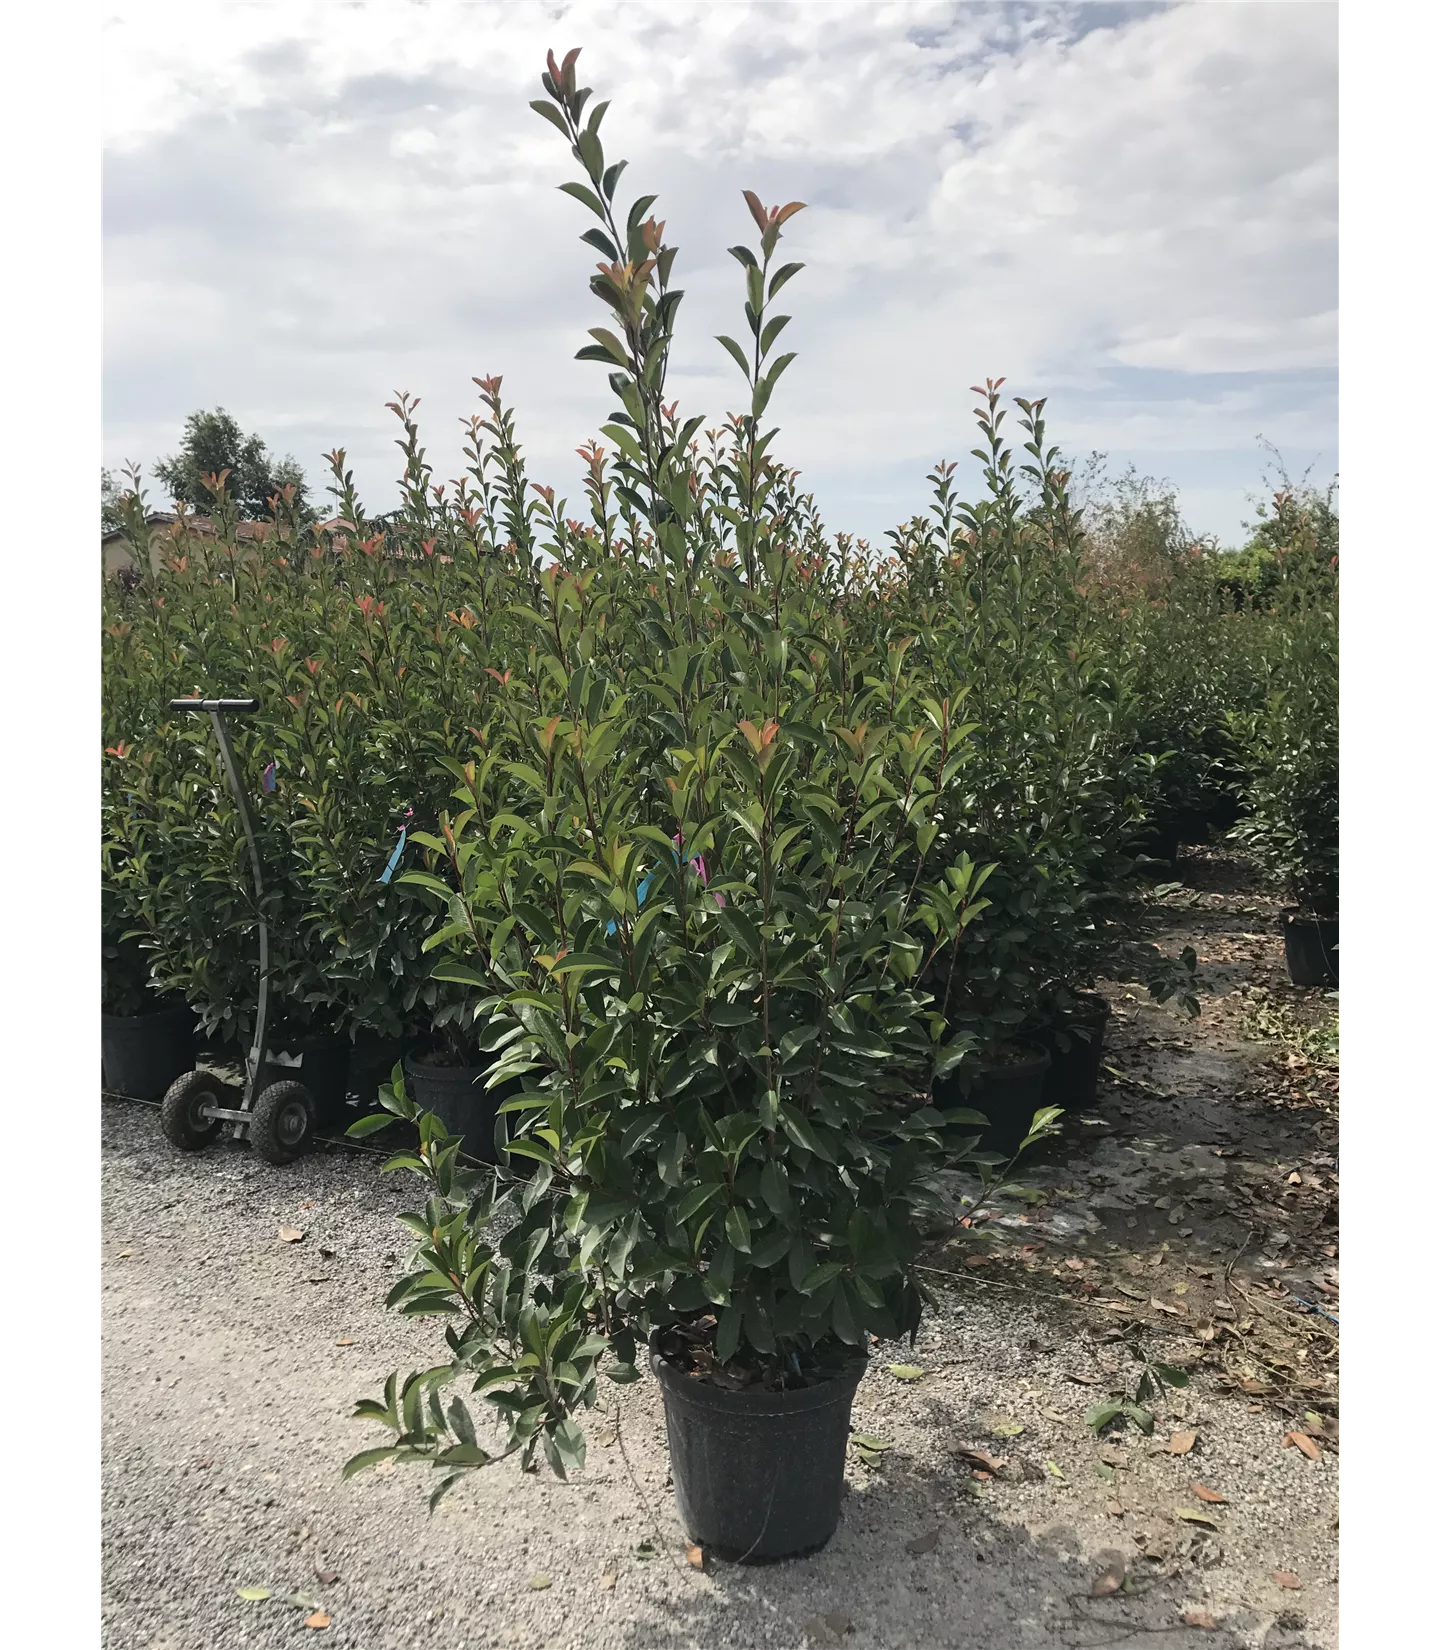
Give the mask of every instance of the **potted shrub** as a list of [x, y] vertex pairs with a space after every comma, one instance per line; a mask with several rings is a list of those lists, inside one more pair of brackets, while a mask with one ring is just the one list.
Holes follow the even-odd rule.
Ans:
[[[936, 934], [919, 978], [931, 998], [931, 1022], [936, 1040], [931, 1095], [942, 1113], [964, 1108], [984, 1118], [982, 1142], [988, 1151], [1010, 1154], [1029, 1131], [1031, 1120], [1042, 1107], [1045, 1077], [1051, 1062], [1049, 1051], [1025, 1037], [1033, 1005], [1033, 979], [1029, 971], [1013, 967], [1012, 945], [1023, 951], [1025, 929], [1014, 926], [1006, 875], [994, 864], [978, 867], [963, 853], [958, 864], [945, 870], [943, 884], [932, 888], [922, 914]], [[999, 934], [988, 933], [983, 914], [994, 908], [994, 899], [980, 889], [1000, 894], [1003, 929]]]
[[[915, 1262], [936, 1173], [976, 1144], [968, 1113], [948, 1124], [913, 1083], [928, 1058], [927, 996], [912, 985], [925, 953], [935, 806], [947, 752], [928, 738], [904, 647], [855, 645], [775, 540], [784, 494], [757, 482], [768, 371], [770, 268], [784, 212], [750, 203], [762, 236], [758, 254], [738, 248], [752, 307], [751, 414], [737, 421], [734, 560], [702, 557], [707, 527], [692, 511], [690, 435], [661, 404], [672, 254], [642, 201], [620, 228], [596, 130], [604, 105], [582, 130], [573, 54], [548, 68], [546, 112], [586, 167], [593, 245], [630, 255], [593, 282], [617, 323], [594, 334], [626, 413], [606, 429], [623, 454], [621, 500], [651, 531], [629, 558], [562, 536], [523, 613], [529, 654], [502, 673], [461, 809], [426, 845], [447, 872], [411, 871], [447, 903], [435, 941], [447, 980], [473, 987], [487, 1045], [501, 1053], [486, 1086], [523, 1085], [500, 1108], [516, 1125], [496, 1178], [458, 1168], [459, 1142], [409, 1094], [402, 1072], [358, 1134], [404, 1118], [418, 1125], [418, 1148], [392, 1159], [429, 1183], [412, 1267], [390, 1296], [402, 1312], [446, 1314], [450, 1359], [357, 1408], [393, 1439], [354, 1458], [347, 1471], [390, 1457], [429, 1462], [441, 1471], [437, 1497], [462, 1472], [515, 1452], [567, 1472], [585, 1459], [578, 1414], [596, 1401], [599, 1375], [635, 1380], [643, 1356], [662, 1385], [678, 1503], [689, 1535], [724, 1557], [755, 1561], [809, 1552], [829, 1539], [839, 1515], [849, 1408], [871, 1337], [914, 1336], [926, 1299]], [[506, 1425], [498, 1448], [483, 1444], [458, 1383], [485, 1394]]]
[[112, 890], [103, 884], [101, 1053], [105, 1085], [114, 1092], [145, 1100], [159, 1099], [174, 1079], [194, 1065], [194, 1016], [185, 1003], [162, 998], [151, 988], [148, 960], [135, 937], [125, 930]]
[[1282, 917], [1287, 965], [1293, 984], [1307, 986], [1338, 983], [1339, 908], [1338, 819], [1338, 643], [1333, 571], [1317, 554], [1307, 512], [1285, 493], [1275, 502], [1275, 520], [1290, 524], [1289, 550], [1282, 550], [1267, 656], [1268, 689], [1261, 709], [1234, 714], [1232, 721], [1237, 743], [1244, 750], [1250, 777], [1246, 789], [1247, 815], [1231, 831], [1293, 901]]
[[1070, 1111], [1093, 1105], [1096, 1097], [1106, 1028], [1112, 1012], [1109, 1002], [1098, 993], [1060, 988], [1049, 999], [1049, 1023], [1043, 1037], [1051, 1059], [1042, 1090], [1045, 1103]]

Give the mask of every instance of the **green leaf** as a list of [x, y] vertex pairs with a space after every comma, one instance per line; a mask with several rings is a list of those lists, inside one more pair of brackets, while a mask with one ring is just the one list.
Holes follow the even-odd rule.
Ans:
[[740, 345], [730, 337], [723, 335], [717, 335], [717, 339], [739, 365], [748, 383], [751, 377], [751, 370], [750, 365]]
[[1107, 1425], [1122, 1413], [1125, 1407], [1123, 1400], [1102, 1400], [1085, 1411], [1084, 1422], [1097, 1435]]
[[707, 1185], [703, 1184], [692, 1188], [682, 1200], [676, 1211], [676, 1218], [683, 1223], [687, 1223], [705, 1206], [723, 1193], [724, 1189], [723, 1183], [718, 1182]]
[[247, 1602], [257, 1602], [269, 1599], [272, 1595], [269, 1588], [261, 1586], [236, 1587], [236, 1597]]
[[560, 111], [551, 103], [540, 100], [533, 100], [529, 105], [532, 109], [543, 117], [559, 131], [569, 143], [570, 135], [564, 118]]
[[715, 1337], [714, 1352], [717, 1365], [723, 1367], [733, 1359], [738, 1348], [742, 1324], [742, 1311], [737, 1307], [732, 1305], [724, 1308], [720, 1314]]
[[396, 1123], [395, 1113], [383, 1112], [359, 1119], [348, 1127], [346, 1131], [347, 1137], [360, 1139]]
[[487, 976], [475, 969], [461, 964], [447, 962], [439, 964], [432, 972], [432, 978], [439, 981], [469, 985], [484, 989], [489, 987], [491, 983]]
[[609, 330], [597, 327], [590, 329], [590, 335], [596, 339], [598, 345], [605, 350], [612, 360], [621, 367], [629, 367], [630, 358], [622, 342]]
[[342, 1470], [342, 1477], [347, 1479], [359, 1472], [382, 1461], [395, 1458], [401, 1453], [398, 1447], [390, 1446], [365, 1450], [350, 1458], [345, 1464]]
[[604, 207], [593, 191], [576, 181], [568, 181], [558, 186], [561, 192], [565, 192], [585, 205], [599, 218], [604, 222], [605, 214]]
[[918, 1381], [926, 1373], [921, 1366], [898, 1364], [891, 1364], [886, 1366], [887, 1372], [897, 1379], [906, 1382]]

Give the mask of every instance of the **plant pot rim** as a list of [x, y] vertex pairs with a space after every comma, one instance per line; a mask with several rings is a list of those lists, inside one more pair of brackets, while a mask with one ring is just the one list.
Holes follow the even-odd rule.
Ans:
[[1111, 1018], [1114, 1012], [1113, 1005], [1099, 992], [1084, 992], [1072, 991], [1070, 995], [1079, 1012], [1072, 1010], [1069, 1014], [1056, 1016], [1057, 1023], [1071, 1022]]
[[402, 1065], [406, 1071], [419, 1071], [428, 1076], [452, 1074], [458, 1077], [473, 1078], [490, 1070], [493, 1063], [470, 1065], [441, 1064], [426, 1058], [424, 1053], [412, 1050], [402, 1055]]
[[1022, 1047], [1016, 1049], [1016, 1057], [1012, 1059], [994, 1058], [982, 1058], [978, 1063], [976, 1074], [1025, 1072], [1048, 1069], [1053, 1060], [1051, 1052], [1046, 1048]]
[[343, 1032], [323, 1033], [309, 1033], [298, 1035], [281, 1033], [272, 1035], [267, 1032], [267, 1054], [272, 1055], [276, 1052], [289, 1053], [295, 1051], [308, 1052], [343, 1044], [349, 1046], [351, 1041]]
[[793, 1415], [827, 1407], [853, 1392], [869, 1366], [869, 1345], [853, 1349], [854, 1356], [840, 1372], [804, 1387], [778, 1390], [726, 1389], [681, 1370], [661, 1352], [657, 1343], [664, 1330], [652, 1330], [648, 1343], [648, 1361], [652, 1372], [664, 1391], [695, 1406], [750, 1417]]
[[137, 1015], [115, 1014], [102, 1010], [101, 1015], [102, 1024], [108, 1023], [114, 1025], [132, 1025], [185, 1015], [194, 1020], [196, 1016], [188, 1003], [182, 1003], [162, 1006]]
[[1323, 923], [1338, 924], [1339, 918], [1338, 908], [1331, 912], [1318, 911], [1309, 907], [1296, 905], [1283, 908], [1280, 914], [1283, 922], [1286, 926], [1299, 923], [1319, 924]]

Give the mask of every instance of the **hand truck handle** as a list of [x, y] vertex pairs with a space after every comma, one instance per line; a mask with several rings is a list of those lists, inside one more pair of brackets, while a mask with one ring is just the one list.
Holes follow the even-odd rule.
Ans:
[[244, 714], [256, 712], [260, 707], [259, 698], [211, 699], [189, 697], [173, 699], [168, 703], [171, 711], [187, 711], [230, 714]]

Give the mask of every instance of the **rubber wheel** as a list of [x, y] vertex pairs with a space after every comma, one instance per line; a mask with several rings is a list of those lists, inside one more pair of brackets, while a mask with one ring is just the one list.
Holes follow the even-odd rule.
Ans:
[[250, 1142], [257, 1154], [272, 1165], [286, 1164], [307, 1153], [313, 1146], [317, 1124], [316, 1104], [308, 1088], [298, 1081], [286, 1080], [271, 1084], [261, 1092], [256, 1102], [249, 1129]]
[[160, 1116], [162, 1130], [167, 1140], [179, 1150], [191, 1152], [202, 1150], [217, 1137], [223, 1127], [223, 1120], [204, 1116], [201, 1109], [206, 1104], [224, 1108], [230, 1103], [225, 1084], [210, 1073], [193, 1070], [182, 1075], [172, 1083], [162, 1099]]

